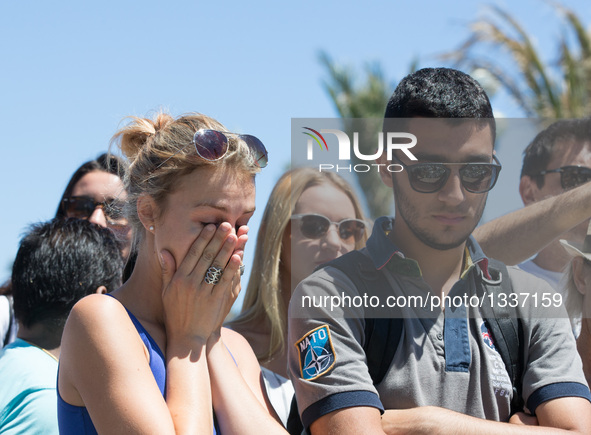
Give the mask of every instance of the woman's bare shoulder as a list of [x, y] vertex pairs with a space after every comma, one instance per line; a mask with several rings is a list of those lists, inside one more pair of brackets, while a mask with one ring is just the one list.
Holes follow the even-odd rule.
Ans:
[[135, 328], [122, 304], [114, 298], [106, 295], [93, 294], [83, 298], [75, 304], [67, 320], [62, 339], [62, 352], [66, 351], [66, 357], [71, 351], [82, 352], [100, 353], [105, 346], [118, 348], [117, 343], [126, 346], [130, 341], [138, 343], [138, 337]]
[[127, 324], [131, 324], [128, 314], [122, 304], [114, 298], [109, 296], [97, 294], [92, 294], [83, 298], [75, 304], [71, 311], [66, 324], [63, 338], [67, 341], [70, 336], [82, 338], [91, 340], [95, 337], [107, 334], [115, 328]]
[[60, 394], [69, 403], [80, 406], [85, 390], [101, 388], [99, 378], [108, 388], [109, 379], [114, 378], [113, 374], [124, 373], [126, 363], [130, 366], [146, 365], [146, 351], [141, 340], [123, 305], [113, 297], [94, 294], [81, 299], [73, 308], [67, 321], [62, 338], [62, 345], [60, 357], [59, 382]]
[[225, 327], [224, 326], [221, 330], [222, 339], [227, 346], [232, 346], [238, 348], [248, 347], [252, 353], [252, 351], [249, 344], [245, 337], [240, 333], [235, 330]]
[[113, 297], [102, 294], [92, 294], [87, 296], [86, 296], [77, 302], [72, 309], [71, 316], [84, 318], [85, 319], [91, 320], [96, 317], [104, 319], [106, 315], [108, 318], [126, 313], [125, 309], [119, 301]]
[[248, 370], [252, 370], [256, 373], [260, 372], [259, 364], [252, 348], [249, 343], [240, 333], [224, 327], [221, 331], [221, 335], [224, 343], [238, 365], [241, 369], [241, 371]]

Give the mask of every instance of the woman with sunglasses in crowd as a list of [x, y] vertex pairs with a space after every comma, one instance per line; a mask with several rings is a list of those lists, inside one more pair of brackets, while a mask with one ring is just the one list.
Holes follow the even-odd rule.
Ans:
[[124, 186], [127, 192], [126, 215], [133, 229], [137, 260], [131, 276], [121, 288], [109, 294], [87, 297], [75, 306], [65, 327], [58, 379], [58, 418], [62, 434], [96, 433], [131, 434], [213, 433], [215, 425], [223, 434], [284, 433], [283, 428], [269, 413], [260, 384], [259, 366], [247, 342], [237, 333], [220, 327], [240, 289], [240, 268], [248, 230], [246, 226], [255, 209], [254, 175], [266, 164], [266, 149], [256, 137], [228, 133], [220, 123], [204, 115], [188, 115], [175, 119], [161, 112], [152, 119], [134, 118], [114, 136], [130, 163]]
[[252, 270], [241, 313], [229, 326], [247, 338], [261, 365], [268, 397], [281, 420], [286, 426], [294, 390], [287, 377], [287, 312], [292, 291], [301, 280], [313, 272], [316, 267], [364, 245], [366, 238], [366, 229], [360, 204], [351, 187], [337, 173], [321, 172], [312, 168], [297, 168], [284, 174], [273, 189], [263, 215], [258, 235]]
[[[55, 217], [60, 218], [73, 217], [87, 219], [101, 226], [110, 228], [115, 234], [120, 244], [122, 254], [124, 259], [128, 258], [131, 234], [127, 221], [121, 214], [121, 200], [125, 199], [125, 192], [123, 186], [124, 163], [120, 158], [103, 153], [95, 159], [84, 163], [76, 170], [70, 179], [59, 203]], [[11, 285], [9, 280], [0, 287], [0, 348], [12, 342], [16, 338], [17, 326], [12, 305]]]
[[123, 184], [123, 179], [125, 168], [125, 162], [117, 156], [104, 153], [95, 159], [84, 163], [76, 170], [70, 179], [60, 201], [55, 218], [61, 218], [74, 217], [88, 220], [101, 226], [111, 229], [120, 241], [123, 258], [128, 258], [131, 241], [131, 230], [122, 212], [122, 206], [126, 198], [126, 194]]

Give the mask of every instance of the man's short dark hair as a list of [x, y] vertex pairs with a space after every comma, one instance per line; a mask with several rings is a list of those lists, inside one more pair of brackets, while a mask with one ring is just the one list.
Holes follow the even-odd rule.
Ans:
[[553, 158], [559, 144], [566, 141], [573, 140], [580, 142], [591, 142], [591, 118], [585, 118], [583, 119], [565, 119], [557, 121], [539, 133], [527, 147], [524, 152], [524, 156], [521, 177], [527, 175], [534, 179], [539, 189], [544, 186], [544, 177], [538, 173], [548, 169], [556, 169], [547, 167]]
[[462, 118], [485, 119], [490, 126], [493, 142], [496, 136], [496, 127], [492, 107], [485, 91], [477, 81], [468, 75], [458, 70], [447, 68], [424, 68], [410, 74], [401, 80], [387, 104], [384, 118], [412, 118], [416, 117], [437, 118]]
[[48, 222], [33, 225], [22, 240], [12, 269], [12, 285], [15, 315], [26, 328], [41, 322], [46, 327], [62, 328], [73, 305], [81, 298], [96, 291], [101, 286], [105, 286], [109, 292], [120, 286], [123, 268], [123, 261], [116, 237], [109, 229], [101, 227], [86, 220], [72, 219], [54, 219]]

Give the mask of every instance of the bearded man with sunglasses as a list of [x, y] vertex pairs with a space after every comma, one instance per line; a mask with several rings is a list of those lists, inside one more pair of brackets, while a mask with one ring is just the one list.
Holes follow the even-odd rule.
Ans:
[[[388, 162], [382, 158], [378, 163], [399, 164], [403, 171], [381, 174], [384, 183], [393, 188], [397, 218], [378, 218], [365, 250], [348, 254], [314, 273], [298, 285], [291, 299], [289, 327], [289, 363], [303, 425], [313, 434], [408, 433], [432, 434], [515, 433], [561, 433], [561, 429], [584, 433], [591, 432], [591, 397], [563, 308], [539, 312], [530, 300], [512, 312], [519, 316], [521, 384], [516, 389], [497, 344], [493, 338], [487, 316], [471, 300], [483, 287], [509, 280], [513, 293], [552, 292], [546, 283], [516, 268], [494, 270], [471, 234], [482, 216], [488, 191], [493, 188], [501, 167], [494, 155], [495, 123], [488, 96], [477, 82], [462, 72], [444, 68], [427, 68], [403, 78], [388, 103], [383, 130], [411, 132], [418, 138], [413, 151], [416, 161], [401, 153]], [[383, 315], [385, 302], [397, 301], [399, 310], [390, 312], [402, 318], [392, 359], [387, 361], [385, 375], [376, 381], [368, 364], [367, 342], [373, 339], [366, 330], [370, 318]], [[359, 298], [367, 289], [371, 296], [379, 295], [378, 305], [344, 305]], [[359, 263], [367, 266], [343, 268], [344, 257], [368, 257]], [[320, 295], [314, 306], [305, 305], [306, 299]], [[524, 400], [520, 408], [515, 407], [513, 398]], [[433, 306], [434, 295], [445, 303]], [[386, 293], [379, 282], [387, 282]], [[418, 299], [432, 304], [415, 304]], [[322, 298], [332, 305], [319, 303]]]

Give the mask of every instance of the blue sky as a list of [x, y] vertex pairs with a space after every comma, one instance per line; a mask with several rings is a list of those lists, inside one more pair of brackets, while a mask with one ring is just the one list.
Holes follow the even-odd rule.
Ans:
[[[394, 84], [405, 75], [413, 58], [418, 57], [420, 66], [442, 66], [436, 55], [457, 47], [468, 35], [468, 24], [484, 12], [485, 3], [469, 0], [453, 1], [366, 1], [274, 2], [121, 1], [84, 2], [67, 0], [59, 2], [33, 1], [2, 2], [0, 14], [0, 45], [2, 54], [0, 124], [3, 168], [0, 172], [0, 280], [6, 278], [20, 238], [28, 224], [52, 218], [65, 185], [75, 168], [108, 148], [109, 141], [124, 116], [145, 114], [163, 107], [175, 115], [195, 110], [215, 117], [231, 130], [253, 134], [262, 139], [270, 151], [270, 164], [258, 178], [257, 207], [261, 213], [272, 186], [290, 162], [290, 118], [333, 117], [337, 115], [321, 83], [328, 76], [318, 61], [318, 51], [325, 50], [336, 62], [356, 67], [359, 73], [367, 62], [380, 62], [385, 76]], [[522, 22], [547, 60], [554, 60], [561, 27], [554, 8], [540, 0], [492, 1], [505, 8]], [[487, 219], [520, 207], [516, 181], [521, 149], [499, 150], [504, 168], [485, 215]], [[580, 0], [563, 3], [578, 12], [584, 23], [591, 23], [591, 2]], [[500, 98], [493, 100], [494, 109], [509, 116], [523, 116], [510, 101]], [[259, 221], [259, 212], [251, 222], [253, 237]]]

